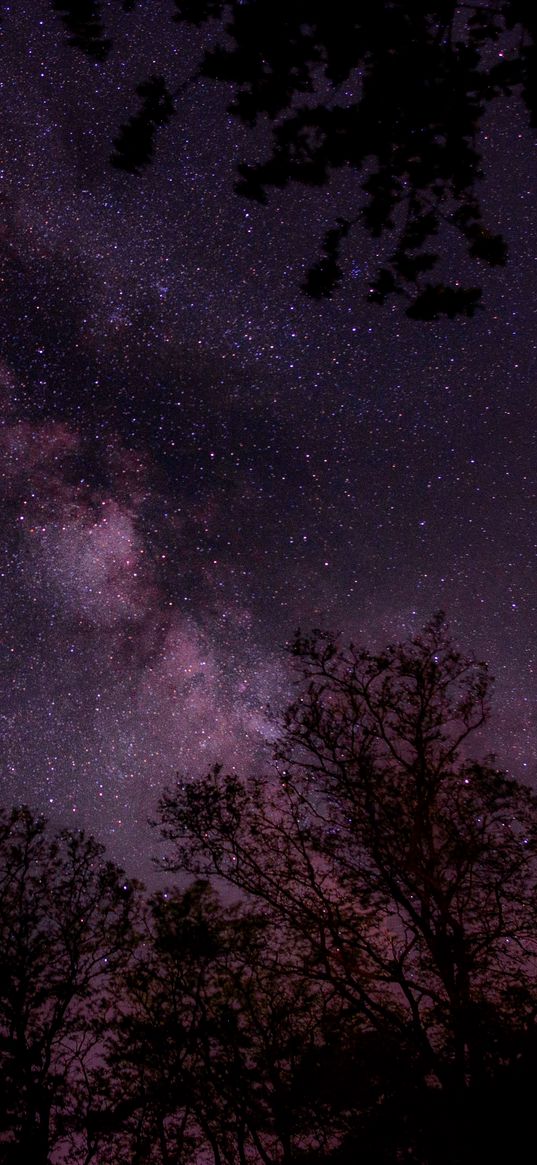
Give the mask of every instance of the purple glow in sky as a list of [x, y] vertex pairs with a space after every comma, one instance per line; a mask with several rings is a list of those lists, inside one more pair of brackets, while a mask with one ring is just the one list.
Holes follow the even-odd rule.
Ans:
[[[150, 170], [137, 180], [108, 167], [109, 146], [141, 77], [173, 68], [179, 80], [193, 69], [200, 36], [166, 24], [167, 0], [155, 0], [150, 12], [111, 17], [117, 40], [109, 62], [97, 66], [65, 46], [47, 0], [23, 0], [5, 14], [3, 30], [3, 282], [0, 460], [2, 558], [2, 777], [5, 802], [24, 800], [62, 821], [82, 823], [107, 843], [113, 855], [146, 873], [151, 843], [146, 825], [162, 787], [177, 771], [198, 772], [218, 760], [239, 768], [258, 765], [275, 730], [265, 709], [285, 705], [289, 690], [283, 645], [299, 625], [338, 628], [371, 646], [418, 629], [438, 607], [447, 611], [456, 640], [488, 661], [497, 677], [497, 714], [489, 739], [511, 770], [537, 781], [536, 444], [537, 303], [535, 144], [514, 117], [491, 127], [487, 148], [493, 169], [486, 195], [511, 245], [510, 266], [487, 276], [486, 310], [473, 319], [426, 326], [364, 303], [352, 277], [335, 300], [319, 305], [302, 296], [299, 284], [335, 208], [356, 195], [342, 176], [328, 196], [293, 188], [273, 194], [268, 209], [244, 203], [233, 192], [234, 169], [247, 139], [226, 111], [227, 95], [206, 81], [189, 90]], [[361, 278], [375, 258], [370, 239], [358, 244], [354, 268]]]

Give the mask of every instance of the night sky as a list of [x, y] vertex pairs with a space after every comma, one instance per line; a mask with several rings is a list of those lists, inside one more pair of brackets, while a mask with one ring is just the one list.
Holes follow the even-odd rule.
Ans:
[[162, 788], [179, 773], [201, 773], [217, 760], [243, 771], [259, 766], [275, 730], [266, 709], [282, 709], [290, 694], [284, 645], [298, 627], [327, 626], [373, 647], [417, 631], [437, 608], [445, 608], [457, 644], [487, 660], [496, 679], [495, 714], [486, 741], [512, 773], [537, 782], [536, 458], [537, 288], [537, 209], [534, 143], [519, 110], [498, 108], [487, 126], [485, 204], [510, 245], [510, 265], [493, 273], [471, 272], [484, 288], [485, 309], [473, 319], [429, 324], [408, 321], [399, 303], [376, 309], [362, 298], [381, 251], [358, 231], [347, 248], [350, 275], [333, 301], [319, 304], [304, 297], [299, 285], [336, 213], [356, 214], [357, 182], [345, 174], [321, 193], [298, 187], [272, 193], [265, 209], [233, 193], [236, 163], [263, 153], [263, 129], [253, 136], [226, 113], [229, 92], [207, 80], [187, 86], [171, 124], [161, 133], [155, 163], [139, 178], [113, 170], [107, 161], [121, 121], [136, 108], [134, 85], [155, 72], [178, 84], [194, 71], [205, 36], [171, 24], [169, 0], [157, 0], [128, 16], [109, 4], [114, 48], [106, 64], [93, 64], [64, 42], [64, 30], [46, 0], [19, 0], [5, 6], [2, 46], [2, 300], [0, 380], [2, 783], [5, 804], [24, 801], [56, 821], [91, 829], [131, 871], [147, 874], [153, 843], [147, 824]]

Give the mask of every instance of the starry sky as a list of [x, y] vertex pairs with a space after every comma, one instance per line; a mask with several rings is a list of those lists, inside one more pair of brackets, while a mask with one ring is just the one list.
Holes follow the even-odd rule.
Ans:
[[457, 644], [487, 660], [496, 679], [495, 712], [486, 740], [511, 773], [537, 783], [536, 457], [537, 285], [537, 205], [534, 140], [516, 107], [493, 110], [484, 132], [484, 204], [510, 244], [510, 265], [482, 275], [485, 308], [474, 319], [428, 324], [409, 321], [398, 304], [376, 309], [362, 298], [381, 251], [357, 230], [347, 248], [349, 276], [333, 300], [319, 304], [304, 297], [299, 285], [336, 213], [356, 214], [357, 185], [344, 173], [322, 194], [296, 186], [272, 193], [266, 209], [234, 194], [235, 165], [264, 151], [263, 126], [254, 136], [227, 113], [227, 89], [202, 79], [185, 88], [172, 123], [160, 136], [155, 163], [138, 178], [112, 169], [107, 161], [119, 124], [135, 108], [134, 85], [156, 71], [180, 83], [194, 71], [204, 34], [171, 24], [167, 0], [128, 15], [109, 5], [113, 50], [106, 64], [94, 64], [64, 43], [63, 31], [47, 0], [18, 0], [4, 5], [1, 85], [3, 156], [1, 169], [3, 310], [0, 318], [1, 662], [2, 795], [6, 803], [25, 801], [57, 822], [89, 828], [132, 873], [147, 874], [152, 843], [147, 824], [162, 788], [177, 773], [201, 773], [217, 760], [242, 771], [265, 763], [276, 728], [269, 711], [283, 708], [291, 690], [284, 645], [298, 627], [327, 626], [374, 647], [417, 631], [437, 608], [445, 608]]

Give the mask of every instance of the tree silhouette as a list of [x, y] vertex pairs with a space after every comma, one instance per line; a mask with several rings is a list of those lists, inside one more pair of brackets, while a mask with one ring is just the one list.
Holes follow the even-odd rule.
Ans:
[[[322, 189], [337, 171], [346, 171], [356, 211], [335, 216], [327, 228], [321, 255], [308, 272], [303, 288], [314, 298], [331, 297], [350, 262], [352, 240], [358, 224], [383, 245], [377, 273], [371, 276], [367, 296], [380, 305], [393, 295], [401, 296], [408, 315], [427, 322], [443, 316], [473, 315], [481, 299], [480, 288], [468, 284], [469, 259], [480, 268], [505, 264], [507, 251], [503, 237], [485, 219], [481, 199], [482, 161], [480, 131], [494, 101], [523, 100], [533, 127], [537, 124], [536, 14], [531, 6], [516, 0], [462, 3], [452, 0], [374, 0], [356, 5], [337, 0], [330, 4], [299, 0], [170, 0], [169, 11], [177, 24], [207, 25], [209, 45], [195, 73], [224, 83], [233, 94], [229, 109], [251, 128], [261, 121], [269, 127], [270, 147], [265, 160], [240, 163], [237, 189], [242, 195], [265, 203], [268, 190], [297, 182]], [[120, 130], [113, 156], [113, 164], [134, 173], [152, 160], [156, 129], [167, 122], [182, 90], [161, 76], [140, 85], [141, 107]], [[53, 8], [61, 15], [70, 42], [100, 61], [110, 49], [103, 27], [103, 6], [96, 2], [66, 4], [53, 1]], [[136, 9], [136, 0], [124, 0], [124, 9]], [[459, 264], [459, 278], [453, 278], [454, 263]], [[452, 260], [454, 242], [460, 254]]]
[[[113, 1038], [110, 1064], [119, 1099], [118, 1115], [129, 1109], [127, 1119], [111, 1132], [110, 1144], [103, 1143], [104, 1161], [113, 1147], [118, 1161], [182, 1165], [197, 1159], [214, 1161], [214, 1165], [263, 1161], [266, 1165], [295, 1160], [295, 1148], [309, 1146], [318, 1152], [326, 1145], [331, 1107], [315, 1085], [321, 1071], [318, 1054], [322, 1024], [321, 993], [303, 980], [284, 978], [275, 964], [273, 936], [267, 936], [267, 919], [241, 905], [227, 906], [207, 883], [198, 880], [184, 892], [168, 891], [153, 898], [146, 940], [128, 980], [129, 1004]], [[272, 958], [265, 960], [267, 945], [271, 946]]]
[[113, 1022], [113, 1003], [132, 943], [131, 920], [134, 899], [133, 890], [113, 863], [103, 861], [103, 848], [82, 833], [64, 832], [52, 836], [44, 822], [22, 807], [0, 816], [0, 1069], [2, 1081], [2, 1102], [0, 1112], [0, 1160], [7, 1165], [48, 1165], [52, 1153], [72, 1153], [72, 1160], [91, 1161], [95, 1151], [95, 1138], [88, 1138], [86, 1116], [99, 1094], [104, 1040], [108, 1026]]
[[161, 799], [163, 830], [171, 846], [167, 869], [195, 876], [190, 886], [157, 892], [141, 907], [138, 894], [90, 837], [67, 831], [54, 834], [25, 808], [0, 813], [0, 1161], [6, 1165], [47, 1165], [64, 1160], [91, 1165], [354, 1165], [358, 1158], [367, 1165], [473, 1165], [521, 1158], [532, 1131], [537, 1042], [537, 796], [499, 770], [491, 758], [473, 759], [470, 746], [489, 716], [490, 681], [486, 667], [456, 650], [439, 615], [410, 640], [373, 653], [321, 631], [297, 636], [291, 650], [298, 670], [298, 694], [282, 719], [273, 772], [244, 780], [216, 768], [204, 779], [182, 780]]
[[[418, 637], [377, 654], [345, 646], [324, 632], [297, 638], [293, 650], [302, 671], [301, 693], [287, 712], [276, 754], [279, 778], [241, 780], [215, 769], [204, 781], [183, 782], [162, 799], [164, 833], [175, 844], [171, 867], [225, 880], [263, 910], [278, 938], [273, 950], [281, 974], [329, 989], [334, 1015], [344, 1014], [349, 1053], [357, 1074], [354, 1126], [340, 1143], [340, 1153], [356, 1134], [372, 1136], [380, 1111], [397, 1132], [399, 1150], [418, 1160], [470, 1161], [478, 1143], [506, 1144], [510, 1106], [497, 1104], [483, 1129], [483, 1113], [492, 1096], [509, 1096], [513, 1079], [523, 1080], [535, 1054], [536, 976], [537, 798], [489, 762], [468, 759], [469, 740], [488, 718], [489, 679], [485, 667], [461, 655], [452, 645], [439, 618]], [[377, 1096], [367, 1104], [362, 1057], [370, 1044], [379, 1067]], [[378, 1054], [378, 1040], [393, 1053], [407, 1088], [395, 1085], [398, 1076]], [[529, 1116], [518, 1111], [518, 1130]]]

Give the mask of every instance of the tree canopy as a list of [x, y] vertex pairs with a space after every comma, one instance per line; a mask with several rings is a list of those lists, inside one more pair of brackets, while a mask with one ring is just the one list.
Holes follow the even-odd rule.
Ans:
[[440, 616], [416, 636], [373, 652], [322, 631], [297, 636], [290, 650], [297, 666], [297, 696], [283, 716], [272, 770], [242, 777], [215, 769], [205, 776], [180, 778], [163, 796], [160, 808], [171, 886], [144, 898], [103, 855], [101, 847], [81, 833], [55, 833], [24, 808], [0, 816], [0, 1068], [4, 1085], [0, 1113], [0, 1160], [7, 1164], [67, 1160], [74, 1165], [271, 1165], [395, 1165], [473, 1165], [521, 1158], [533, 1128], [533, 1098], [537, 1044], [537, 795], [473, 750], [490, 713], [490, 679], [486, 666], [456, 649]]
[[[535, 1046], [537, 863], [537, 797], [486, 761], [471, 760], [469, 741], [487, 719], [490, 681], [485, 667], [456, 651], [440, 620], [433, 620], [422, 635], [378, 653], [344, 645], [325, 633], [297, 638], [293, 650], [302, 672], [301, 692], [284, 717], [282, 737], [276, 751], [279, 780], [225, 776], [217, 769], [205, 781], [185, 781], [162, 800], [164, 830], [175, 845], [172, 867], [222, 879], [237, 889], [264, 918], [272, 936], [265, 952], [287, 981], [315, 985], [313, 1015], [323, 1015], [324, 1031], [331, 1024], [357, 1075], [355, 1096], [347, 1099], [348, 1138], [340, 1140], [341, 1153], [372, 1135], [380, 1109], [396, 1135], [399, 1151], [415, 1160], [446, 1160], [469, 1162], [488, 1137], [482, 1127], [483, 1105], [523, 1063], [532, 1062]], [[506, 1114], [499, 1107], [490, 1125], [493, 1142], [506, 1137]], [[364, 1089], [365, 1064], [370, 1051], [378, 1074]], [[404, 1130], [404, 1110], [408, 1104], [416, 1114]], [[428, 1120], [441, 1121], [436, 1144]]]
[[[424, 4], [419, 0], [371, 0], [365, 3], [257, 0], [169, 0], [170, 26], [162, 35], [175, 38], [181, 51], [181, 24], [207, 27], [207, 46], [194, 73], [224, 83], [231, 113], [251, 128], [263, 121], [268, 127], [270, 145], [265, 159], [257, 160], [257, 137], [252, 136], [253, 161], [243, 160], [238, 167], [237, 189], [241, 196], [265, 202], [271, 189], [295, 182], [326, 189], [335, 172], [345, 172], [355, 210], [335, 214], [326, 231], [319, 256], [308, 272], [303, 289], [318, 300], [333, 295], [360, 245], [359, 227], [378, 241], [379, 265], [365, 293], [371, 302], [383, 305], [390, 296], [400, 297], [409, 317], [430, 321], [442, 316], [473, 315], [480, 301], [483, 269], [506, 263], [507, 243], [483, 207], [482, 127], [492, 108], [516, 101], [525, 107], [531, 128], [537, 124], [537, 17], [532, 5], [515, 0], [462, 3], [452, 0]], [[114, 166], [137, 174], [153, 157], [157, 131], [169, 122], [184, 90], [172, 77], [151, 76], [138, 85], [139, 108], [120, 129], [112, 156]], [[99, 62], [111, 51], [103, 4], [94, 1], [63, 3], [53, 0], [52, 7], [64, 23], [69, 42]], [[137, 0], [123, 0], [124, 10], [138, 9]]]
[[70, 1153], [73, 1160], [92, 1160], [94, 1146], [86, 1124], [89, 1110], [99, 1103], [106, 1036], [115, 1019], [115, 1006], [120, 994], [121, 978], [134, 944], [135, 889], [116, 866], [104, 859], [103, 847], [82, 832], [51, 832], [42, 818], [33, 816], [26, 807], [0, 813], [0, 1069], [2, 1080], [2, 1100], [0, 1108], [0, 1160], [7, 1165], [48, 1165], [52, 1155]]

